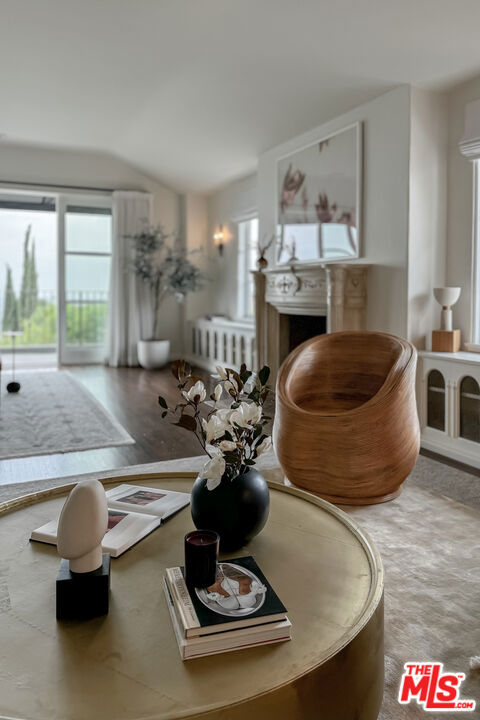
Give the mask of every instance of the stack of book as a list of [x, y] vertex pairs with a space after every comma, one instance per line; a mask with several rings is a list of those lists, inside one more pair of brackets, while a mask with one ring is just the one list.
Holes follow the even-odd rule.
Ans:
[[189, 587], [184, 579], [184, 567], [167, 568], [164, 578], [164, 591], [181, 657], [183, 660], [290, 640], [291, 636], [291, 626], [286, 609], [252, 557], [248, 556], [220, 562], [218, 565], [216, 583], [203, 589]]

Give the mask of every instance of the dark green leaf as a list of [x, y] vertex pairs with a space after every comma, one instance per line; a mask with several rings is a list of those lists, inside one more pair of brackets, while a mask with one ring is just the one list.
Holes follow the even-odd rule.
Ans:
[[183, 414], [175, 425], [182, 427], [193, 432], [195, 432], [197, 428], [197, 424], [195, 420], [191, 415]]
[[240, 377], [244, 385], [247, 382], [250, 377], [251, 377], [252, 373], [251, 371], [246, 370], [242, 373], [241, 371], [240, 376]]
[[224, 454], [224, 458], [227, 464], [232, 464], [236, 462], [238, 458], [238, 454], [237, 451], [230, 451], [225, 453]]
[[255, 426], [255, 430], [253, 436], [254, 439], [258, 438], [262, 431], [262, 426], [260, 423]]
[[161, 417], [164, 418], [167, 416], [167, 411], [166, 411], [162, 412], [162, 413]]
[[259, 372], [258, 376], [261, 383], [263, 387], [267, 382], [270, 375], [270, 368], [266, 365], [262, 367], [262, 368]]
[[158, 401], [161, 407], [167, 410], [168, 410], [168, 406], [166, 401], [162, 396], [158, 396]]

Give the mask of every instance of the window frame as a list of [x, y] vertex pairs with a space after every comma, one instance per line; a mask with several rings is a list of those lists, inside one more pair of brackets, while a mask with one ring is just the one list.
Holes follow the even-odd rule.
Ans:
[[253, 283], [249, 275], [255, 267], [249, 267], [249, 252], [251, 249], [251, 228], [249, 227], [247, 232], [244, 236], [242, 227], [256, 220], [257, 222], [257, 241], [258, 243], [259, 222], [258, 213], [255, 211], [240, 217], [236, 218], [237, 250], [237, 319], [246, 322], [254, 323], [255, 312], [253, 306], [251, 314], [248, 312], [250, 301], [250, 293], [247, 291], [252, 287]]
[[480, 159], [474, 159], [473, 164], [472, 230], [471, 277], [470, 327], [469, 342], [464, 343], [467, 351], [480, 353], [480, 249], [479, 245], [480, 241], [480, 174], [479, 167]]

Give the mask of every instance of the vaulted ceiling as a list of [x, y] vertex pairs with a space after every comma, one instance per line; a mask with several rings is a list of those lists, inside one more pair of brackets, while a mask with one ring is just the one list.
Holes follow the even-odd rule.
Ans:
[[254, 169], [258, 155], [270, 147], [327, 120], [403, 82], [440, 90], [480, 71], [480, 2], [476, 0], [257, 0], [0, 0], [0, 133], [5, 134], [2, 142], [20, 142], [110, 152], [177, 189], [205, 191]]

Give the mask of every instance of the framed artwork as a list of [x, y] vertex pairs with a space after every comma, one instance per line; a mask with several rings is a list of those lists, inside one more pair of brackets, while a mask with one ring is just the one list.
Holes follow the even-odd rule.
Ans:
[[278, 239], [277, 264], [337, 261], [359, 257], [360, 249], [361, 180], [362, 166], [362, 124], [358, 122], [293, 152], [277, 161], [276, 215]]

